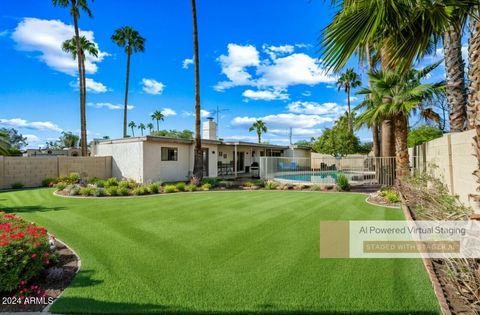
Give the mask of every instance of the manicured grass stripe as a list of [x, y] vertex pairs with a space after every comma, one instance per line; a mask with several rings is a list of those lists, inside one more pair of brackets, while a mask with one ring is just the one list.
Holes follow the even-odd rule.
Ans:
[[53, 196], [51, 189], [0, 192], [0, 205], [8, 211], [17, 213], [44, 226], [75, 249], [82, 258], [82, 270], [60, 300], [52, 307], [52, 311], [63, 313], [108, 313], [112, 314], [137, 313], [262, 313], [315, 314], [338, 313], [361, 314], [366, 313], [389, 314], [438, 314], [439, 310], [427, 276], [420, 260], [410, 259], [319, 259], [319, 225], [321, 220], [403, 220], [401, 210], [377, 207], [364, 203], [365, 195], [356, 194], [278, 191], [173, 194], [144, 198], [102, 199], [70, 199]]

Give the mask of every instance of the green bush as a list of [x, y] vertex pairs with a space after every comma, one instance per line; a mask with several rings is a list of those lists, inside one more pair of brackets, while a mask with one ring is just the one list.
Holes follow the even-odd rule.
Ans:
[[261, 179], [258, 179], [254, 181], [254, 183], [256, 186], [263, 187], [265, 186], [265, 181]]
[[310, 188], [310, 190], [315, 191], [321, 191], [323, 190], [322, 186], [318, 185], [312, 185]]
[[192, 192], [197, 190], [199, 188], [196, 185], [190, 184], [186, 186], [185, 189], [187, 191]]
[[274, 190], [278, 188], [280, 184], [277, 182], [269, 180], [265, 184], [265, 189], [270, 190]]
[[93, 176], [91, 178], [90, 176], [87, 180], [88, 183], [93, 185], [94, 184], [96, 185], [100, 180], [101, 182], [101, 179], [97, 177]]
[[337, 187], [340, 191], [346, 191], [350, 190], [350, 186], [349, 181], [347, 176], [343, 174], [339, 174], [336, 179], [336, 183]]
[[205, 191], [207, 191], [211, 189], [212, 189], [213, 185], [212, 187], [212, 184], [208, 183], [205, 183], [201, 185], [201, 189]]
[[58, 191], [60, 191], [64, 190], [67, 186], [67, 184], [63, 182], [60, 182], [56, 184], [55, 187]]
[[130, 190], [128, 188], [124, 187], [119, 187], [118, 190], [118, 195], [121, 196], [126, 196], [130, 194]]
[[161, 187], [159, 183], [152, 183], [148, 185], [148, 188], [147, 186], [149, 192], [153, 194], [156, 194], [160, 192]]
[[175, 186], [178, 191], [185, 191], [186, 185], [184, 182], [178, 182]]
[[139, 186], [139, 184], [132, 179], [130, 179], [126, 181], [128, 184], [128, 188], [133, 189]]
[[112, 196], [117, 196], [118, 194], [118, 187], [116, 186], [110, 186], [106, 188], [105, 189], [105, 190], [107, 194], [107, 195]]
[[176, 186], [174, 185], [166, 185], [165, 187], [164, 185], [163, 191], [166, 193], [171, 193], [176, 192]]
[[244, 187], [248, 187], [248, 188], [256, 186], [255, 183], [254, 183], [250, 181], [246, 181], [248, 182], [244, 182], [243, 185]]
[[22, 189], [24, 186], [25, 185], [19, 182], [15, 182], [17, 183], [13, 183], [11, 186], [12, 189]]
[[103, 180], [99, 180], [94, 184], [98, 187], [101, 188], [105, 188], [105, 181]]
[[216, 178], [203, 178], [201, 182], [202, 187], [205, 184], [210, 184], [211, 188], [216, 187], [218, 183], [218, 179]]
[[80, 195], [85, 196], [92, 196], [94, 195], [95, 189], [94, 187], [89, 187], [90, 186], [86, 187], [81, 187], [79, 191]]
[[75, 196], [80, 194], [80, 187], [76, 185], [72, 184], [68, 186], [67, 187], [65, 190], [66, 190], [70, 196]]
[[67, 178], [70, 183], [77, 183], [79, 182], [81, 178], [79, 174], [75, 172], [73, 172], [69, 174]]
[[48, 177], [42, 180], [42, 187], [51, 187], [56, 184], [57, 184], [58, 178], [54, 177]]
[[105, 186], [104, 184], [105, 188], [106, 188], [114, 186], [118, 186], [119, 183], [118, 182], [117, 178], [113, 177], [110, 178], [105, 181]]
[[16, 289], [19, 285], [28, 281], [37, 276], [50, 264], [50, 260], [54, 257], [50, 251], [47, 231], [43, 228], [27, 222], [13, 214], [0, 213], [0, 292], [10, 292]]
[[121, 181], [119, 182], [118, 183], [118, 187], [121, 188], [125, 188], [129, 189], [130, 187], [130, 185], [128, 181]]
[[93, 196], [97, 197], [101, 197], [106, 195], [107, 194], [104, 188], [98, 187], [93, 189]]
[[396, 203], [400, 202], [400, 199], [399, 194], [395, 191], [391, 190], [386, 192], [385, 191], [384, 198], [386, 199], [390, 202], [392, 203]]
[[131, 193], [134, 195], [145, 195], [149, 193], [149, 191], [146, 186], [139, 186], [132, 189]]

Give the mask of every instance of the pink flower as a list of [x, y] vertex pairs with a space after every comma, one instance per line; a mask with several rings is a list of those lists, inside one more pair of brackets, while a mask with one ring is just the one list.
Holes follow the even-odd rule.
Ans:
[[31, 257], [34, 259], [35, 259], [37, 255], [34, 253], [30, 255], [32, 256]]

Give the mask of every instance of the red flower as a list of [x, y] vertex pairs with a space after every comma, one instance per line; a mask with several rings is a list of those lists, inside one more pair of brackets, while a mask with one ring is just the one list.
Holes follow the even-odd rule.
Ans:
[[5, 246], [9, 244], [11, 242], [7, 241], [0, 241], [0, 246]]
[[37, 255], [34, 253], [30, 255], [32, 256], [31, 257], [34, 259], [35, 259]]
[[43, 254], [43, 257], [48, 257], [49, 255], [49, 253], [47, 252]]

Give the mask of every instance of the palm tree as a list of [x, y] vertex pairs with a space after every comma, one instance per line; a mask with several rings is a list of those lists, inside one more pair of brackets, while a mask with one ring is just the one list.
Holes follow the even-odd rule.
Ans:
[[445, 82], [431, 83], [421, 83], [421, 80], [428, 76], [440, 64], [438, 63], [419, 70], [412, 69], [406, 73], [402, 73], [389, 70], [385, 71], [376, 71], [369, 74], [370, 80], [372, 83], [372, 88], [363, 90], [360, 93], [369, 95], [362, 105], [367, 109], [359, 116], [358, 121], [361, 123], [370, 123], [389, 118], [394, 121], [396, 135], [395, 140], [397, 173], [397, 177], [401, 179], [409, 174], [409, 158], [407, 144], [408, 122], [408, 118], [412, 113], [421, 108], [423, 102], [438, 93], [444, 92], [445, 86]]
[[10, 146], [9, 140], [8, 138], [8, 134], [4, 132], [0, 132], [0, 155], [8, 155], [8, 150]]
[[[468, 124], [468, 129], [476, 128], [475, 119], [479, 113], [480, 105], [480, 57], [478, 53], [480, 50], [480, 21], [475, 18], [470, 18], [470, 34], [468, 48], [468, 57], [469, 61], [468, 66], [468, 104], [467, 108]], [[478, 10], [473, 13], [480, 14]], [[480, 154], [479, 156], [479, 164], [480, 162]], [[480, 141], [479, 143], [479, 150], [480, 148]]]
[[152, 123], [148, 123], [147, 126], [148, 130], [149, 128], [149, 133], [151, 134], [154, 128], [154, 125]]
[[134, 128], [138, 127], [137, 126], [135, 122], [133, 121], [131, 121], [128, 125], [128, 127], [130, 127], [132, 131], [132, 135], [133, 137], [135, 136], [134, 133]]
[[261, 143], [261, 137], [262, 133], [266, 133], [267, 132], [267, 128], [265, 123], [261, 120], [256, 120], [249, 129], [250, 132], [255, 131], [256, 131], [258, 138], [258, 143]]
[[164, 116], [161, 111], [158, 111], [158, 110], [151, 114], [151, 116], [152, 120], [156, 120], [157, 127], [157, 131], [159, 131], [159, 121], [164, 121]]
[[143, 136], [143, 132], [146, 128], [146, 126], [142, 123], [141, 122], [138, 126], [138, 128], [139, 128], [141, 132], [141, 136]]
[[87, 156], [88, 154], [87, 142], [86, 113], [86, 89], [85, 58], [83, 54], [79, 32], [78, 20], [80, 16], [80, 10], [84, 11], [89, 17], [93, 17], [88, 5], [87, 0], [52, 0], [52, 5], [70, 9], [70, 14], [73, 19], [76, 51], [79, 53], [79, 58], [77, 58], [79, 80], [80, 102], [80, 111], [81, 143], [81, 148], [82, 156]]
[[131, 26], [126, 26], [115, 30], [115, 31], [111, 38], [117, 45], [124, 48], [127, 55], [126, 81], [125, 86], [124, 108], [123, 127], [123, 134], [125, 138], [127, 135], [127, 121], [128, 99], [129, 82], [130, 68], [131, 57], [132, 53], [140, 52], [144, 52], [144, 45], [146, 40], [135, 30]]
[[194, 158], [194, 162], [193, 175], [196, 181], [201, 180], [203, 176], [203, 154], [201, 142], [200, 125], [201, 125], [200, 116], [201, 118], [200, 89], [200, 68], [199, 53], [198, 36], [197, 21], [196, 0], [191, 0], [192, 19], [193, 29], [193, 44], [194, 54], [195, 76], [195, 139]]
[[361, 85], [360, 76], [355, 72], [353, 68], [348, 68], [345, 73], [341, 74], [337, 81], [337, 85], [339, 92], [342, 88], [347, 95], [348, 117], [348, 128], [351, 133], [352, 131], [352, 125], [351, 110], [350, 93], [352, 88], [359, 87]]

